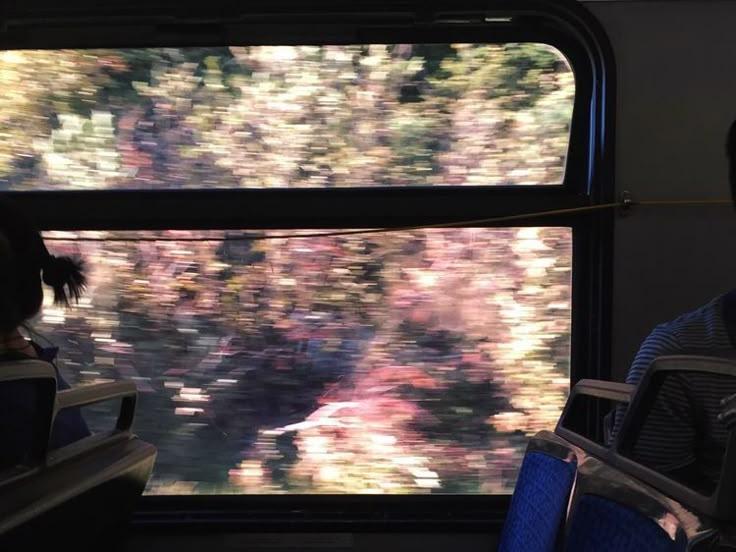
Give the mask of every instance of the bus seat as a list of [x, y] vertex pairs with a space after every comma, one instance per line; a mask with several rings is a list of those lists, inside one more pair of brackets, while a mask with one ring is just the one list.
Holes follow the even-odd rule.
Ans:
[[585, 495], [578, 504], [579, 513], [570, 520], [570, 535], [567, 541], [566, 550], [572, 552], [622, 552], [629, 551], [668, 552], [685, 551], [685, 546], [670, 538], [665, 531], [652, 520], [641, 514], [614, 501], [595, 495]]
[[[591, 407], [595, 408], [601, 406], [591, 401], [600, 400], [609, 402], [616, 406], [626, 406], [631, 402], [636, 390], [636, 386], [628, 384], [588, 379], [582, 379], [572, 389], [555, 430], [555, 434], [584, 451], [588, 455], [603, 458], [609, 454], [608, 440], [604, 434], [605, 430], [603, 426], [597, 427], [595, 423], [590, 422], [596, 418], [589, 416]], [[612, 408], [608, 407], [604, 411], [608, 412]]]
[[576, 415], [582, 397], [604, 398], [617, 402], [629, 402], [634, 387], [628, 385], [590, 380], [582, 380], [572, 390], [556, 432], [571, 435], [574, 440], [546, 431], [541, 432], [530, 440], [521, 468], [499, 545], [499, 552], [526, 551], [552, 551], [560, 549], [562, 532], [567, 516], [570, 494], [574, 484], [577, 463], [584, 459], [588, 453], [579, 443], [597, 451], [591, 440], [578, 435], [569, 426], [570, 418]]
[[694, 549], [698, 543], [712, 543], [717, 537], [716, 527], [710, 520], [701, 517], [665, 495], [612, 467], [600, 459], [589, 457], [579, 465], [574, 493], [566, 531], [565, 552], [631, 552], [645, 550], [649, 552], [681, 552]]
[[[656, 358], [644, 376], [624, 418], [620, 432], [612, 446], [608, 461], [619, 470], [661, 492], [700, 514], [723, 523], [734, 524], [736, 520], [736, 428], [729, 421], [729, 398], [736, 389], [736, 361], [727, 358], [683, 355]], [[677, 472], [668, 473], [646, 463], [637, 455], [637, 445], [658, 427], [648, 425], [649, 416], [658, 402], [661, 393], [667, 393], [671, 381], [686, 385], [688, 396], [697, 397], [699, 411], [693, 433], [702, 434], [702, 423], [718, 424], [716, 446], [709, 445], [717, 453], [708, 463], [716, 467], [713, 474], [708, 473], [709, 485], [696, 484], [697, 480], [691, 476], [685, 477]]]
[[[610, 448], [605, 449], [566, 428], [562, 420], [557, 432], [572, 443], [594, 453], [579, 464], [567, 529], [566, 550], [571, 552], [647, 550], [651, 552], [693, 550], [702, 544], [704, 551], [721, 544], [734, 526], [736, 497], [736, 444], [733, 424], [728, 425], [730, 397], [736, 387], [736, 364], [733, 359], [687, 355], [658, 358], [653, 362], [632, 397], [619, 433]], [[720, 445], [708, 445], [723, 456], [710, 463], [721, 467], [711, 487], [703, 487], [697, 478], [680, 479], [680, 470], [662, 471], [646, 463], [634, 453], [639, 440], [655, 434], [655, 429], [663, 427], [661, 419], [651, 427], [648, 422], [652, 414], [659, 415], [656, 405], [673, 400], [672, 388], [676, 384], [687, 391], [682, 396], [697, 401], [693, 416], [693, 427], [688, 430], [699, 436], [703, 431], [702, 424], [723, 421], [723, 427], [711, 431]]]
[[[590, 423], [589, 408], [602, 405], [592, 403], [587, 399], [597, 399], [620, 404], [632, 404], [638, 390], [632, 385], [594, 380], [581, 380], [572, 390], [555, 431], [557, 435], [579, 450], [576, 479], [565, 531], [564, 550], [571, 552], [619, 552], [645, 550], [649, 552], [671, 552], [686, 550], [687, 533], [678, 529], [681, 524], [676, 517], [671, 517], [670, 511], [683, 512], [682, 516], [689, 520], [693, 517], [663, 495], [614, 469], [610, 464], [613, 451], [603, 433], [603, 428]], [[701, 538], [703, 524], [695, 523], [696, 531], [692, 529], [693, 524], [688, 525], [692, 538]], [[659, 522], [674, 524], [675, 532], [668, 532]], [[598, 412], [609, 412], [609, 405]]]
[[530, 440], [519, 474], [499, 545], [499, 552], [530, 551], [553, 551], [559, 549], [559, 539], [566, 515], [570, 493], [574, 482], [577, 459], [575, 452], [563, 441], [550, 432], [541, 432]]
[[[0, 417], [6, 418], [0, 420], [0, 440], [2, 444], [0, 451], [0, 476], [4, 475], [8, 476], [20, 469], [21, 465], [36, 465], [41, 463], [46, 453], [54, 412], [57, 383], [54, 367], [48, 363], [30, 359], [16, 362], [3, 362], [0, 366]], [[4, 399], [21, 395], [35, 402], [27, 407], [32, 416], [24, 416], [8, 410], [10, 402]]]
[[[156, 455], [155, 447], [137, 438], [131, 431], [137, 394], [134, 383], [124, 381], [87, 386], [56, 392], [54, 368], [41, 361], [25, 360], [12, 363], [4, 363], [0, 372], [0, 386], [22, 382], [38, 384], [44, 391], [36, 402], [37, 413], [31, 425], [30, 450], [23, 465], [7, 466], [0, 473], [0, 544], [29, 547], [50, 535], [63, 537], [76, 547], [94, 543], [101, 536], [107, 536], [126, 522], [151, 475]], [[53, 419], [61, 410], [89, 405], [119, 399], [121, 404], [116, 426], [109, 432], [95, 434], [50, 452], [48, 446]]]

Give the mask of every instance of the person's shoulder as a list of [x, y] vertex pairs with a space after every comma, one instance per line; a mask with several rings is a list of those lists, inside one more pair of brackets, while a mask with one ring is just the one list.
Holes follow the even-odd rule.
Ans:
[[725, 295], [723, 294], [715, 297], [706, 303], [690, 311], [684, 313], [678, 316], [666, 324], [674, 328], [702, 323], [714, 317], [721, 316], [722, 314], [723, 303]]
[[723, 315], [723, 294], [714, 298], [704, 305], [683, 314], [670, 321], [657, 325], [649, 334], [640, 347], [627, 376], [627, 383], [637, 383], [656, 357], [683, 354], [689, 354], [699, 350], [721, 350], [731, 348], [730, 339]]
[[642, 344], [640, 351], [654, 348], [671, 354], [682, 348], [678, 338], [678, 332], [683, 325], [675, 321], [671, 321], [659, 324], [650, 332]]
[[724, 299], [727, 295], [723, 294], [714, 298], [702, 306], [680, 315], [669, 322], [658, 325], [655, 329], [662, 333], [669, 333], [676, 337], [687, 348], [689, 341], [694, 341], [700, 344], [710, 346], [726, 345], [720, 341], [727, 340], [727, 330], [724, 315]]
[[639, 348], [627, 375], [626, 379], [626, 383], [635, 384], [639, 382], [650, 365], [657, 357], [663, 356], [680, 354], [684, 349], [680, 342], [676, 333], [672, 327], [672, 322], [667, 322], [656, 326], [646, 338]]

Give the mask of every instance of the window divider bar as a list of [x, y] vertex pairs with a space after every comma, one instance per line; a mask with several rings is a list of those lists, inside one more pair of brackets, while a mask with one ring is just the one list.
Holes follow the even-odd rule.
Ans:
[[401, 227], [453, 223], [508, 216], [530, 214], [528, 219], [489, 225], [503, 226], [550, 225], [556, 217], [533, 217], [534, 213], [587, 206], [590, 200], [559, 188], [531, 188], [519, 190], [478, 188], [436, 188], [408, 189], [363, 188], [357, 189], [259, 190], [213, 190], [125, 192], [119, 191], [84, 192], [17, 192], [4, 194], [30, 214], [42, 230], [150, 230], [239, 229], [352, 228]]

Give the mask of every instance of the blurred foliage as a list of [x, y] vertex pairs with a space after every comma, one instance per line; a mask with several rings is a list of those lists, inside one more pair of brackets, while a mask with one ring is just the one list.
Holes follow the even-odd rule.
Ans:
[[11, 51], [0, 53], [0, 86], [8, 91], [0, 109], [0, 189], [267, 187], [305, 187], [404, 185], [556, 184], [562, 181], [574, 98], [574, 76], [558, 51], [536, 44], [480, 45], [381, 45], [61, 51]]
[[[512, 488], [528, 436], [555, 423], [566, 398], [569, 383], [571, 231], [563, 228], [427, 229], [345, 237], [271, 239], [259, 241], [226, 240], [223, 232], [47, 233], [54, 252], [84, 256], [90, 268], [90, 289], [80, 305], [65, 312], [51, 306], [49, 297], [36, 327], [60, 346], [64, 371], [76, 385], [126, 377], [139, 383], [140, 398], [137, 431], [160, 448], [152, 492], [507, 492]], [[208, 241], [180, 241], [194, 236]], [[143, 237], [160, 241], [134, 241]]]
[[[555, 424], [569, 386], [572, 235], [566, 228], [463, 228], [340, 237], [242, 240], [243, 232], [48, 233], [55, 254], [79, 254], [87, 260], [91, 286], [81, 304], [65, 312], [47, 303], [36, 328], [61, 346], [62, 370], [75, 385], [130, 377], [140, 386], [137, 431], [160, 449], [150, 492], [507, 493], [513, 486], [528, 435]], [[539, 45], [398, 45], [380, 45], [76, 51], [14, 51], [0, 53], [0, 84], [7, 93], [0, 105], [0, 190], [81, 189], [557, 184], [563, 177], [574, 95], [574, 76], [558, 51]]]

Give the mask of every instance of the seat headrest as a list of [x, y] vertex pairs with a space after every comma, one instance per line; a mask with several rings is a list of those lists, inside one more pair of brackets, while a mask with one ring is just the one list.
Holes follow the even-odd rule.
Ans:
[[[617, 468], [697, 511], [712, 518], [729, 521], [736, 521], [736, 414], [736, 360], [725, 356], [676, 355], [656, 358], [641, 381], [627, 411], [608, 460]], [[692, 460], [685, 453], [685, 444], [692, 453]]]
[[32, 466], [41, 463], [47, 452], [50, 434], [56, 408], [56, 396], [57, 384], [55, 368], [50, 363], [35, 359], [0, 362], [0, 419], [0, 471], [21, 465]]
[[0, 385], [4, 382], [23, 380], [52, 380], [55, 387], [56, 383], [56, 372], [52, 364], [36, 359], [28, 359], [4, 361], [0, 362]]

